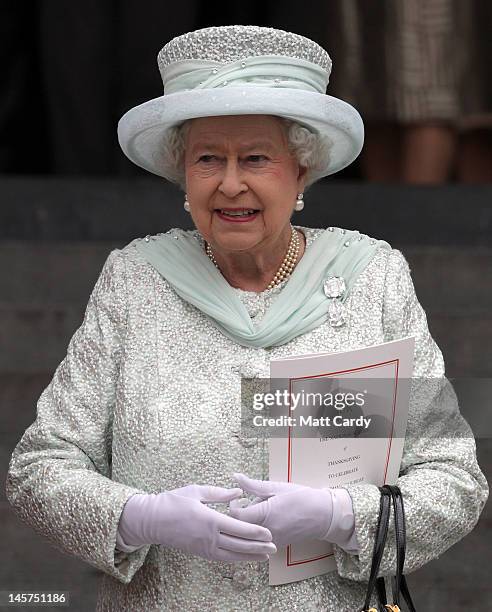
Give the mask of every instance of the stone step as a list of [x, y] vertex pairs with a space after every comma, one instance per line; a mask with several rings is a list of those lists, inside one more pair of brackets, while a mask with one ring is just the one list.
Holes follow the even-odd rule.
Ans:
[[[36, 419], [37, 403], [41, 394], [53, 378], [54, 371], [46, 371], [41, 373], [0, 373], [0, 434], [3, 446], [13, 446], [16, 438]], [[489, 417], [488, 405], [492, 394], [492, 377], [486, 378], [475, 377], [465, 378], [460, 377], [450, 379], [457, 396], [461, 413], [469, 424], [476, 438], [492, 439], [492, 422]]]
[[[66, 306], [81, 308], [86, 302], [107, 257], [112, 249], [124, 247], [125, 242], [83, 242], [71, 243], [63, 242], [1, 241], [0, 246], [0, 276], [3, 280], [0, 296], [0, 308], [6, 310], [11, 305], [22, 310], [37, 309]], [[426, 311], [433, 313], [445, 313], [452, 316], [486, 313], [492, 302], [492, 248], [480, 247], [457, 248], [453, 247], [408, 247], [400, 247], [410, 265], [417, 294]]]
[[4, 307], [9, 304], [29, 306], [38, 308], [60, 306], [81, 307], [87, 300], [105, 261], [111, 250], [123, 246], [121, 242], [55, 242], [51, 243], [28, 241], [0, 241], [0, 278], [2, 278], [2, 288], [0, 292], [0, 305]]
[[[7, 501], [2, 501], [0, 505], [0, 519], [2, 526], [2, 562], [0, 566], [0, 582], [3, 590], [19, 590], [28, 592], [69, 591], [69, 607], [51, 607], [52, 610], [70, 610], [70, 612], [85, 612], [95, 609], [98, 585], [103, 575], [101, 571], [73, 555], [60, 551], [18, 518]], [[17, 609], [30, 610], [37, 609], [32, 607], [17, 607]], [[12, 606], [4, 610], [15, 610]], [[45, 610], [50, 608], [45, 606]]]
[[[55, 368], [65, 355], [69, 340], [82, 321], [89, 296], [107, 256], [112, 249], [124, 246], [122, 242], [84, 243], [42, 243], [26, 241], [0, 241], [0, 276], [4, 279], [0, 302], [0, 341], [6, 349], [0, 353], [0, 372], [37, 372]], [[444, 354], [449, 376], [490, 376], [492, 372], [492, 331], [490, 307], [492, 300], [492, 284], [486, 280], [492, 277], [492, 249], [484, 248], [407, 247], [403, 249], [411, 268], [417, 294], [427, 314], [431, 331]]]
[[[0, 239], [53, 240], [116, 240], [129, 241], [135, 236], [164, 231], [174, 226], [186, 228], [193, 227], [190, 215], [183, 210], [183, 194], [179, 189], [157, 177], [133, 178], [63, 177], [2, 177], [0, 181]], [[420, 186], [350, 183], [326, 180], [315, 184], [305, 194], [305, 209], [293, 215], [293, 222], [302, 225], [317, 227], [337, 226], [355, 229], [390, 242], [409, 245], [449, 245], [492, 246], [492, 185], [466, 185]]]
[[[54, 369], [65, 356], [68, 344], [75, 331], [82, 323], [84, 311], [82, 307], [14, 307], [2, 305], [0, 309], [0, 337], [2, 346], [6, 348], [0, 354], [0, 372], [29, 372], [36, 373], [41, 370]], [[428, 315], [428, 324], [432, 335], [442, 351], [446, 362], [448, 375], [457, 377], [472, 376], [492, 376], [492, 313], [463, 313], [456, 315], [434, 314]]]
[[32, 374], [15, 372], [11, 373], [0, 373], [0, 435], [6, 435], [4, 442], [11, 441], [10, 436], [15, 436], [26, 429], [36, 419], [36, 404], [43, 390], [47, 387], [53, 376], [54, 371], [46, 371]]

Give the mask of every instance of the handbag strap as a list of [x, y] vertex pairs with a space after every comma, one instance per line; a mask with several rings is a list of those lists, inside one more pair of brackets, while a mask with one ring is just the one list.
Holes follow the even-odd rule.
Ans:
[[400, 609], [400, 592], [408, 606], [410, 612], [416, 612], [403, 571], [406, 549], [406, 533], [405, 518], [403, 498], [401, 491], [397, 485], [383, 485], [390, 492], [393, 502], [397, 557], [397, 569], [396, 576], [391, 579], [392, 587], [393, 601]]
[[394, 508], [394, 520], [396, 541], [397, 567], [396, 575], [391, 580], [392, 585], [393, 601], [400, 608], [400, 602], [401, 580], [403, 573], [405, 555], [406, 537], [404, 519], [402, 512], [401, 497], [401, 493], [399, 489], [396, 485], [386, 485], [391, 494]]
[[[399, 599], [401, 579], [400, 578], [403, 566], [405, 553], [405, 541], [402, 537], [402, 519], [401, 512], [397, 511], [396, 491], [393, 486], [385, 484], [380, 488], [388, 494], [392, 502], [394, 510], [394, 517], [396, 541], [397, 563], [396, 577], [392, 575], [391, 579], [392, 599], [393, 603], [391, 605], [396, 606], [399, 611], [400, 603]], [[389, 603], [387, 597], [385, 583], [383, 577], [378, 577], [376, 583], [376, 587], [378, 595], [378, 601], [381, 609], [385, 609]]]
[[378, 603], [381, 610], [384, 610], [385, 604], [387, 603], [387, 599], [385, 582], [383, 577], [379, 577], [376, 581], [376, 588], [378, 596]]
[[380, 493], [380, 507], [372, 558], [372, 562], [364, 606], [361, 612], [369, 610], [370, 602], [376, 581], [382, 557], [387, 536], [390, 511], [391, 500], [389, 491], [379, 487]]
[[402, 538], [403, 542], [403, 556], [401, 578], [401, 592], [410, 611], [411, 612], [416, 612], [416, 610], [409, 591], [408, 586], [405, 575], [403, 573], [403, 567], [405, 554], [406, 540], [406, 536], [405, 515], [403, 497], [401, 491], [398, 486], [395, 485], [395, 489], [396, 499], [398, 503], [397, 506], [397, 510], [401, 515], [401, 523], [403, 527], [403, 534]]

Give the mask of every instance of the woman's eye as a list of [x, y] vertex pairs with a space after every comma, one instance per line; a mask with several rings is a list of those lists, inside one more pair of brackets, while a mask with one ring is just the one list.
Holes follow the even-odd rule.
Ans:
[[215, 158], [215, 156], [211, 155], [203, 155], [199, 157], [199, 161], [202, 161], [206, 163], [214, 160]]
[[265, 155], [257, 154], [259, 155], [252, 155], [248, 156], [248, 160], [254, 163], [256, 163], [264, 161], [267, 159]]

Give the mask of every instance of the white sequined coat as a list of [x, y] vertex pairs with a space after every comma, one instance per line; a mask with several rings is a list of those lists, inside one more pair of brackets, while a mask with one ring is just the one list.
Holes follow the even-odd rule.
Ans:
[[[241, 611], [320, 611], [354, 612], [362, 606], [370, 565], [379, 506], [379, 488], [370, 484], [353, 484], [346, 487], [352, 498], [360, 553], [354, 556], [335, 546], [336, 572], [281, 586], [269, 586], [267, 562], [233, 564], [210, 561], [159, 545], [147, 546], [129, 554], [114, 550], [118, 523], [125, 501], [136, 492], [157, 492], [195, 483], [233, 486], [232, 472], [242, 471], [254, 478], [268, 478], [264, 447], [240, 435], [239, 407], [240, 376], [269, 376], [269, 358], [320, 351], [342, 351], [412, 335], [416, 336], [415, 376], [436, 378], [436, 395], [431, 405], [412, 401], [399, 480], [405, 503], [408, 545], [404, 573], [411, 572], [440, 555], [474, 528], [488, 496], [488, 484], [478, 465], [474, 438], [454, 399], [439, 381], [444, 374], [443, 356], [430, 335], [425, 314], [416, 296], [407, 261], [399, 250], [380, 248], [357, 280], [346, 303], [350, 311], [349, 321], [337, 329], [326, 323], [280, 347], [265, 349], [240, 346], [221, 333], [202, 312], [183, 300], [135, 248], [137, 239], [109, 254], [90, 298], [83, 322], [71, 338], [66, 355], [38, 402], [36, 420], [25, 432], [12, 454], [6, 485], [8, 499], [19, 517], [61, 550], [76, 555], [102, 571], [97, 606], [97, 611]], [[257, 294], [236, 289], [254, 321], [259, 320], [286, 282], [279, 288]], [[379, 575], [393, 574], [396, 561], [393, 521]], [[299, 227], [307, 236], [307, 249], [323, 229]]]

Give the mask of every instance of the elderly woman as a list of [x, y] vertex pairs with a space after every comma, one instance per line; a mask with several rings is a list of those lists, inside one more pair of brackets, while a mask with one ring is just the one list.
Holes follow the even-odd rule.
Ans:
[[[89, 301], [83, 322], [69, 343], [67, 354], [39, 399], [36, 418], [14, 450], [7, 478], [7, 497], [19, 516], [59, 548], [77, 556], [103, 571], [96, 610], [118, 611], [181, 610], [334, 610], [351, 612], [361, 607], [369, 574], [379, 507], [379, 487], [368, 482], [321, 489], [268, 482], [264, 467], [268, 448], [240, 435], [240, 377], [269, 377], [269, 359], [313, 352], [338, 352], [414, 335], [416, 344], [414, 376], [437, 379], [432, 403], [412, 402], [398, 484], [405, 500], [408, 543], [405, 574], [437, 557], [474, 528], [488, 495], [488, 485], [477, 463], [473, 437], [453, 398], [443, 391], [444, 364], [441, 352], [430, 335], [404, 255], [385, 242], [342, 228], [310, 228], [290, 224], [293, 211], [303, 209], [303, 193], [311, 183], [348, 165], [360, 153], [363, 132], [361, 118], [350, 105], [324, 94], [332, 64], [327, 53], [314, 42], [293, 33], [254, 26], [230, 26], [194, 31], [171, 40], [158, 57], [165, 95], [130, 110], [119, 122], [119, 139], [125, 153], [137, 164], [184, 187], [184, 205], [197, 229], [180, 230], [139, 238], [109, 254]], [[337, 571], [281, 586], [268, 586], [268, 558], [280, 546], [305, 539], [325, 540], [333, 544]], [[323, 294], [323, 281], [335, 272], [347, 283], [343, 299]], [[379, 575], [395, 573], [395, 546], [390, 533]], [[258, 498], [251, 508], [242, 508], [237, 498], [243, 491]]]

